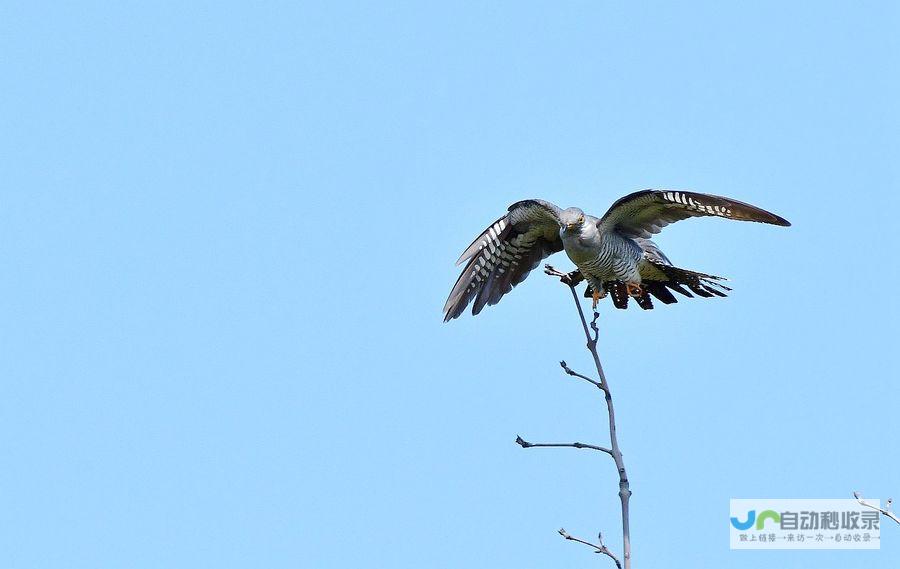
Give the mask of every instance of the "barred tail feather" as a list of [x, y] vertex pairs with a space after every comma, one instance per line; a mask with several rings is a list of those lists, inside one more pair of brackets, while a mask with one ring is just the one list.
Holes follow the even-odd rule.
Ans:
[[667, 287], [663, 283], [655, 281], [651, 281], [644, 283], [644, 289], [650, 294], [665, 304], [677, 303], [677, 299]]
[[610, 282], [604, 283], [605, 288], [608, 290], [613, 301], [614, 306], [619, 309], [627, 309], [628, 305], [629, 297], [625, 283], [621, 281], [614, 281]]
[[688, 297], [692, 297], [685, 287], [698, 296], [708, 298], [715, 296], [726, 297], [731, 288], [721, 283], [726, 278], [680, 268], [670, 265], [654, 263], [654, 266], [665, 274], [667, 280], [658, 282], [662, 285]]

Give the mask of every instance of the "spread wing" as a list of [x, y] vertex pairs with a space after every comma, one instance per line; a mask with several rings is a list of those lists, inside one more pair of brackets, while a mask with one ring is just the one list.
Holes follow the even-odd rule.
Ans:
[[758, 222], [784, 226], [791, 225], [784, 218], [759, 208], [733, 199], [712, 195], [675, 190], [645, 190], [630, 194], [616, 201], [597, 224], [600, 231], [615, 231], [625, 236], [635, 238], [648, 238], [657, 233], [668, 224], [695, 216], [714, 216], [737, 220]]
[[459, 316], [474, 298], [472, 313], [476, 315], [487, 305], [494, 305], [510, 290], [525, 279], [531, 271], [546, 257], [564, 248], [559, 236], [559, 208], [553, 204], [542, 200], [533, 199], [517, 202], [510, 206], [506, 215], [499, 219], [479, 235], [460, 257], [456, 264], [466, 263], [465, 267], [452, 290], [444, 307], [444, 321], [446, 322]]

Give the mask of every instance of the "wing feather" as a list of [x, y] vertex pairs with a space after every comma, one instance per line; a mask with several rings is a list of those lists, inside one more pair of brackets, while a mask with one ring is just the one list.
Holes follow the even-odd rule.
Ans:
[[545, 258], [551, 254], [562, 250], [563, 246], [559, 236], [559, 208], [552, 203], [541, 200], [525, 200], [511, 204], [506, 215], [496, 221], [479, 235], [463, 253], [457, 263], [466, 263], [444, 306], [444, 322], [457, 318], [474, 299], [472, 314], [477, 314], [487, 305], [494, 305], [515, 286], [524, 280], [531, 271]]
[[728, 198], [712, 195], [675, 190], [643, 190], [626, 196], [617, 200], [597, 223], [600, 230], [615, 231], [625, 236], [635, 238], [647, 238], [659, 232], [667, 225], [690, 217], [705, 216], [713, 216], [736, 220], [757, 222], [783, 226], [791, 226], [788, 221], [777, 215], [752, 205]]

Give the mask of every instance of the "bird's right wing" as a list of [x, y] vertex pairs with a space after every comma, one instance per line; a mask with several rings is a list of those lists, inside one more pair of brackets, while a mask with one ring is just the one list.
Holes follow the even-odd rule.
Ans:
[[677, 190], [645, 190], [633, 193], [617, 200], [599, 221], [597, 226], [603, 231], [615, 231], [628, 237], [637, 238], [648, 238], [657, 233], [668, 224], [691, 217], [702, 216], [713, 216], [737, 220], [758, 222], [784, 226], [790, 226], [789, 222], [781, 217], [758, 207], [725, 197]]
[[513, 203], [506, 214], [480, 234], [458, 259], [457, 265], [466, 262], [465, 267], [452, 290], [443, 309], [445, 322], [458, 317], [474, 298], [472, 313], [476, 315], [487, 305], [495, 305], [500, 298], [525, 279], [530, 272], [546, 257], [563, 249], [559, 234], [560, 226], [559, 217], [560, 209], [553, 204], [542, 200], [533, 199]]

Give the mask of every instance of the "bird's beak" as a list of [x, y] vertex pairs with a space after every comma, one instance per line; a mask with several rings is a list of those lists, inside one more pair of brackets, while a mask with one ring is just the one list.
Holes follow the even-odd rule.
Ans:
[[576, 227], [577, 224], [571, 223], [567, 224], [565, 224], [565, 228], [567, 231], [572, 229]]

